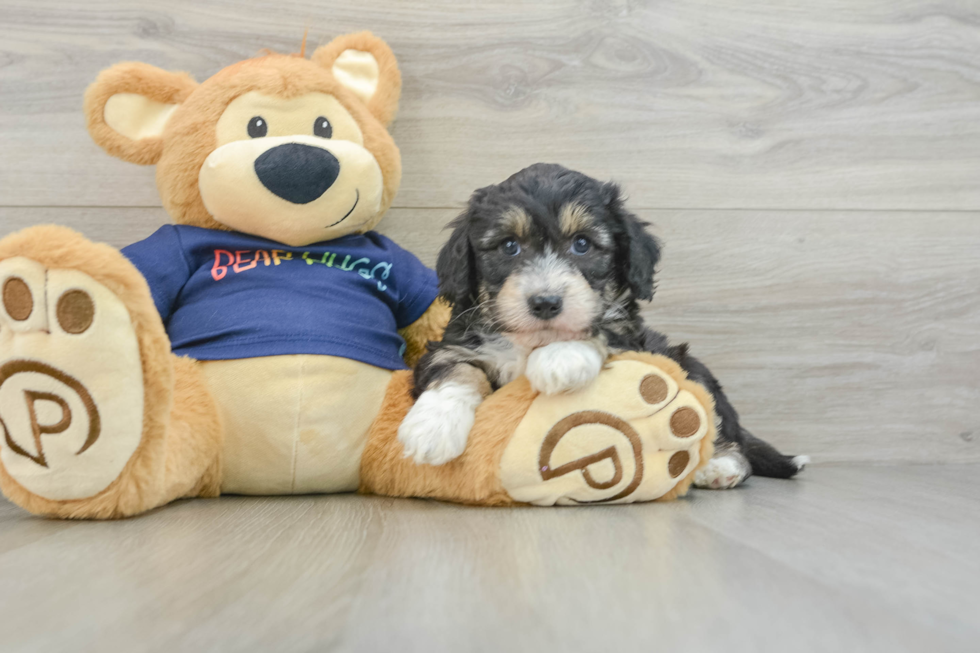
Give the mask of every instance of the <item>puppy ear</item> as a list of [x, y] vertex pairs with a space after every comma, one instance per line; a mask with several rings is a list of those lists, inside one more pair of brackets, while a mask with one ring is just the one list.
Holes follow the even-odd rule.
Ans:
[[437, 259], [436, 270], [439, 280], [440, 294], [453, 305], [467, 308], [475, 302], [475, 286], [472, 273], [474, 268], [473, 254], [469, 239], [469, 213], [467, 212], [454, 219], [449, 225], [453, 230], [452, 234], [441, 250]]
[[660, 246], [658, 240], [653, 236], [646, 232], [645, 227], [648, 223], [643, 222], [631, 214], [627, 214], [629, 218], [629, 267], [627, 279], [635, 297], [641, 300], [652, 300], [654, 292], [654, 278], [655, 268], [660, 258]]
[[620, 189], [615, 183], [604, 184], [603, 194], [610, 212], [620, 221], [624, 231], [619, 247], [620, 255], [625, 259], [624, 270], [625, 280], [635, 298], [641, 300], [649, 300], [653, 298], [654, 290], [654, 275], [656, 266], [660, 258], [660, 245], [658, 240], [646, 231], [647, 223], [642, 221], [624, 207]]
[[316, 50], [312, 56], [312, 61], [330, 71], [336, 80], [359, 97], [378, 120], [387, 127], [396, 116], [401, 89], [401, 77], [394, 54], [388, 45], [381, 39], [367, 31], [341, 36]]
[[102, 71], [85, 93], [84, 108], [89, 132], [94, 141], [108, 153], [129, 162], [147, 165], [156, 163], [162, 154], [163, 146], [162, 133], [171, 115], [196, 87], [197, 83], [186, 73], [173, 73], [144, 63], [121, 63]]

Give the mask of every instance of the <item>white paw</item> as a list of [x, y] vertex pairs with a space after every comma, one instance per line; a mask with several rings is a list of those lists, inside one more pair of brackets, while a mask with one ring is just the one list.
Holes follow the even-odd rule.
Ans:
[[411, 457], [419, 464], [442, 465], [460, 456], [465, 449], [469, 433], [474, 423], [476, 409], [482, 401], [482, 395], [472, 387], [456, 383], [446, 383], [441, 386], [423, 392], [400, 426], [397, 439], [402, 443], [405, 457]]
[[802, 471], [806, 466], [811, 463], [811, 458], [807, 455], [799, 455], [792, 458], [792, 462], [796, 467], [798, 471]]
[[729, 454], [720, 455], [711, 459], [706, 466], [696, 472], [694, 478], [695, 487], [710, 489], [730, 489], [741, 483], [747, 476], [749, 471], [747, 461], [739, 454]]
[[81, 499], [97, 494], [117, 478], [142, 439], [144, 398], [139, 344], [127, 310], [118, 297], [87, 274], [68, 269], [48, 269], [33, 260], [20, 257], [0, 261], [0, 461], [7, 472], [28, 491], [51, 500]]
[[555, 342], [536, 349], [529, 354], [525, 373], [533, 389], [544, 394], [555, 394], [582, 389], [592, 383], [601, 371], [604, 361], [603, 355], [589, 342], [578, 341]]

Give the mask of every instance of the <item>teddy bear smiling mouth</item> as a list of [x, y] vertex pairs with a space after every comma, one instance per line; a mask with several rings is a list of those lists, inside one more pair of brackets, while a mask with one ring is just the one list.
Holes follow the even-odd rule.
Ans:
[[359, 189], [355, 188], [355, 202], [345, 215], [339, 220], [325, 227], [327, 229], [335, 226], [339, 224], [345, 220], [351, 215], [357, 206], [360, 198]]

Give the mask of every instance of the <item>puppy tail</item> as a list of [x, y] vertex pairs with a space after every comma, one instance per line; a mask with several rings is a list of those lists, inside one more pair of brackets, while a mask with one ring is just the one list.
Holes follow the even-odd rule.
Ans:
[[801, 471], [810, 461], [809, 457], [804, 455], [792, 456], [782, 454], [773, 446], [755, 436], [743, 428], [742, 432], [743, 440], [741, 444], [742, 451], [750, 463], [753, 475], [765, 477], [787, 479], [791, 478]]

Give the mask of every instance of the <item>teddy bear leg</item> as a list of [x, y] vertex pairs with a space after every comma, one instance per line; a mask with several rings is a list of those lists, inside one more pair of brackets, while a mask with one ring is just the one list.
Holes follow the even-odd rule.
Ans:
[[668, 500], [684, 494], [692, 483], [695, 472], [708, 463], [713, 451], [715, 424], [713, 402], [705, 388], [689, 380], [679, 365], [664, 356], [629, 352], [613, 357], [593, 384], [578, 392], [537, 398], [504, 450], [500, 463], [501, 485], [514, 500], [537, 505], [579, 505]]
[[535, 398], [528, 382], [523, 377], [499, 390], [486, 399], [477, 410], [476, 420], [463, 455], [443, 465], [420, 465], [405, 457], [401, 443], [397, 439], [398, 428], [414, 403], [411, 396], [412, 373], [403, 371], [392, 375], [381, 410], [372, 425], [361, 461], [360, 492], [390, 496], [432, 498], [460, 503], [487, 505], [509, 505], [515, 502], [500, 484], [499, 464], [502, 453]]
[[411, 406], [410, 378], [405, 372], [392, 378], [385, 406], [374, 425], [362, 463], [362, 491], [395, 496], [416, 496], [483, 505], [531, 504], [540, 505], [578, 505], [672, 499], [686, 492], [695, 474], [711, 457], [715, 429], [712, 399], [704, 388], [690, 381], [676, 363], [662, 356], [629, 353], [614, 357], [592, 385], [578, 392], [548, 396], [535, 394], [523, 377], [495, 392], [479, 407], [466, 449], [460, 457], [442, 466], [416, 465], [403, 457], [396, 436], [398, 424]]
[[115, 249], [91, 242], [63, 227], [34, 227], [0, 240], [0, 489], [12, 501], [33, 513], [66, 518], [114, 518], [137, 514], [187, 494], [213, 494], [217, 485], [220, 420], [195, 363], [174, 356], [142, 275]]
[[170, 415], [165, 444], [166, 455], [163, 494], [159, 506], [179, 498], [202, 497], [217, 497], [220, 493], [223, 467], [221, 454], [224, 441], [223, 422], [219, 408], [198, 362], [188, 358], [173, 356], [174, 377], [173, 406]]

